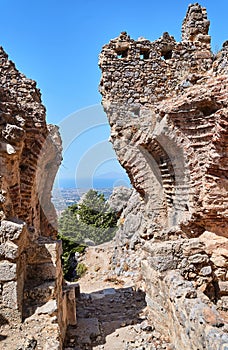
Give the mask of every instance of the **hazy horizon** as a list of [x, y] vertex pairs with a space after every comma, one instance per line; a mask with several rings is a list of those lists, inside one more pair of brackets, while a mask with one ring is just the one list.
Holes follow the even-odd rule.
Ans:
[[85, 177], [77, 180], [74, 178], [57, 178], [55, 182], [53, 187], [54, 189], [59, 188], [111, 188], [121, 186], [127, 187], [131, 187], [130, 181], [126, 175], [126, 177], [122, 176], [124, 174], [117, 174], [120, 176], [115, 176], [111, 177], [111, 173], [108, 173], [101, 175], [93, 178], [93, 179]]

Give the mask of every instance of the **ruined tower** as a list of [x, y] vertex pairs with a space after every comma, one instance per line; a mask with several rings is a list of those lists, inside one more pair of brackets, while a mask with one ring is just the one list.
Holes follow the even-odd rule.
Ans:
[[182, 28], [182, 42], [177, 42], [167, 33], [153, 43], [141, 37], [135, 42], [125, 31], [104, 46], [100, 55], [99, 63], [102, 73], [100, 88], [104, 109], [107, 114], [111, 128], [111, 141], [121, 164], [126, 170], [135, 189], [140, 193], [142, 201], [140, 212], [141, 218], [138, 236], [144, 246], [146, 257], [142, 263], [143, 272], [147, 288], [147, 301], [160, 330], [169, 334], [177, 349], [218, 349], [228, 340], [223, 327], [226, 322], [223, 317], [228, 308], [227, 253], [228, 221], [227, 172], [228, 168], [227, 117], [228, 108], [227, 43], [215, 58], [210, 46], [209, 23], [205, 9], [197, 3], [189, 6]]

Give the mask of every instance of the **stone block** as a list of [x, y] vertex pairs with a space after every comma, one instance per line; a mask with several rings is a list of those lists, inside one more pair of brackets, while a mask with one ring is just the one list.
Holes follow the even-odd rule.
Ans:
[[216, 266], [221, 268], [226, 267], [228, 266], [228, 261], [227, 257], [223, 256], [225, 255], [220, 255], [219, 252], [215, 252], [211, 257], [210, 259]]
[[29, 265], [27, 268], [27, 277], [29, 281], [31, 281], [32, 284], [39, 285], [43, 280], [43, 282], [46, 280], [55, 280], [60, 272], [61, 271], [57, 271], [56, 266], [55, 266], [51, 263], [43, 263], [39, 264]]
[[21, 236], [27, 234], [25, 233], [26, 229], [26, 226], [24, 222], [19, 222], [9, 221], [3, 220], [0, 225], [0, 238], [3, 242], [7, 240], [14, 241], [12, 242], [17, 242], [21, 237]]
[[151, 244], [149, 243], [145, 244], [145, 250], [149, 252], [149, 258], [148, 258], [151, 265], [155, 270], [163, 271], [176, 269], [178, 265], [179, 260], [177, 255], [180, 248], [180, 246], [179, 242], [175, 242], [165, 241], [167, 242], [155, 243]]
[[0, 245], [0, 259], [8, 259], [14, 261], [19, 257], [19, 253], [20, 251], [18, 245], [14, 244], [13, 242], [7, 241], [7, 242]]
[[47, 282], [42, 284], [35, 287], [26, 286], [26, 287], [24, 290], [24, 300], [28, 300], [31, 302], [36, 302], [37, 304], [41, 303], [45, 303], [51, 299], [54, 299], [56, 290], [56, 282], [54, 281], [49, 281]]
[[6, 306], [13, 309], [17, 309], [18, 308], [17, 289], [17, 282], [13, 281], [11, 282], [4, 283], [3, 288], [2, 298], [4, 306]]
[[218, 281], [218, 283], [219, 291], [220, 295], [224, 295], [228, 296], [228, 281]]
[[73, 288], [68, 289], [66, 292], [67, 300], [67, 323], [70, 325], [75, 325], [77, 324], [76, 313], [76, 304], [75, 293], [75, 289]]
[[29, 264], [33, 264], [37, 262], [40, 263], [44, 263], [51, 262], [55, 265], [56, 265], [60, 258], [62, 253], [62, 246], [61, 241], [51, 241], [50, 239], [48, 244], [46, 239], [46, 243], [38, 241], [38, 244], [28, 249], [28, 262]]
[[209, 261], [209, 257], [205, 254], [195, 254], [191, 256], [188, 259], [189, 263], [194, 264], [207, 264]]
[[205, 276], [209, 276], [212, 272], [212, 270], [211, 266], [204, 266], [200, 271], [200, 275]]
[[1, 282], [5, 282], [9, 281], [16, 280], [17, 275], [17, 271], [16, 264], [14, 263], [12, 263], [6, 260], [2, 261], [0, 261], [0, 280]]
[[47, 314], [51, 316], [56, 315], [57, 313], [57, 304], [56, 300], [51, 300], [49, 301], [43, 305], [39, 307], [38, 306], [35, 312], [35, 313], [39, 315], [42, 314]]

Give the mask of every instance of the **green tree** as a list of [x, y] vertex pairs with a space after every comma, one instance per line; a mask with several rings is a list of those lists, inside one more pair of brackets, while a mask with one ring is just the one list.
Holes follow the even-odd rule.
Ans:
[[64, 236], [70, 238], [75, 242], [81, 243], [88, 239], [94, 241], [95, 244], [100, 244], [104, 242], [108, 241], [112, 239], [115, 233], [117, 220], [115, 213], [110, 210], [107, 204], [103, 193], [98, 193], [98, 191], [93, 190], [89, 190], [84, 197], [81, 203], [70, 206], [63, 212], [59, 220], [59, 233]]
[[115, 213], [109, 209], [105, 199], [104, 194], [94, 190], [89, 190], [80, 203], [69, 206], [62, 214], [59, 219], [59, 238], [62, 239], [63, 249], [62, 261], [65, 278], [69, 279], [69, 272], [72, 268], [71, 263], [72, 254], [76, 252], [82, 252], [85, 248], [85, 243], [86, 239], [92, 240], [96, 245], [111, 240], [114, 236], [116, 230], [117, 218]]

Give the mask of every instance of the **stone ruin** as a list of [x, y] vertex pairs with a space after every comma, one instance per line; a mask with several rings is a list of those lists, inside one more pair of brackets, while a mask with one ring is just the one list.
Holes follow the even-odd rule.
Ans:
[[67, 325], [76, 323], [74, 289], [67, 285], [63, 279], [61, 265], [61, 242], [57, 240], [56, 221], [56, 214], [51, 201], [51, 190], [56, 173], [61, 161], [61, 140], [56, 126], [46, 124], [45, 117], [45, 108], [41, 102], [41, 94], [34, 81], [28, 79], [16, 69], [2, 48], [0, 48], [0, 195], [0, 326], [1, 330], [0, 341], [0, 349], [61, 349]]
[[[142, 268], [147, 297], [146, 298], [155, 326], [160, 332], [169, 336], [171, 342], [177, 350], [225, 349], [228, 345], [227, 327], [228, 290], [227, 254], [228, 250], [227, 161], [228, 63], [228, 42], [224, 43], [222, 50], [216, 56], [211, 52], [208, 20], [206, 10], [198, 4], [189, 6], [182, 28], [182, 42], [177, 42], [167, 33], [153, 43], [141, 37], [136, 41], [130, 38], [125, 32], [104, 47], [100, 56], [102, 75], [100, 86], [104, 108], [108, 116], [111, 127], [111, 140], [120, 162], [126, 170], [135, 189], [120, 219], [119, 235], [123, 244], [135, 250], [138, 243], [143, 244]], [[17, 70], [4, 51], [0, 48], [0, 242], [0, 348], [5, 349], [62, 349], [67, 325], [76, 325], [74, 285], [68, 285], [63, 279], [60, 259], [62, 243], [57, 240], [56, 215], [51, 200], [51, 189], [61, 158], [61, 142], [57, 127], [46, 124], [44, 107], [41, 102], [41, 96], [35, 82], [28, 79]]]
[[[224, 43], [221, 51], [215, 55], [211, 52], [210, 39], [208, 32], [210, 23], [205, 9], [197, 3], [189, 6], [182, 28], [182, 41], [178, 42], [166, 32], [157, 41], [151, 42], [142, 37], [135, 41], [125, 31], [104, 46], [100, 55], [99, 64], [102, 71], [100, 86], [103, 107], [108, 117], [111, 128], [111, 141], [120, 163], [126, 170], [140, 198], [136, 203], [134, 193], [134, 205], [129, 201], [128, 217], [122, 214], [119, 233], [123, 243], [133, 248], [139, 242], [143, 244], [144, 254], [142, 265], [148, 304], [156, 328], [162, 333], [168, 334], [171, 342], [177, 350], [226, 349], [228, 345], [228, 327], [227, 323], [228, 297], [228, 240], [228, 184], [227, 180], [228, 166], [228, 42]], [[125, 225], [132, 211], [131, 225]]]

